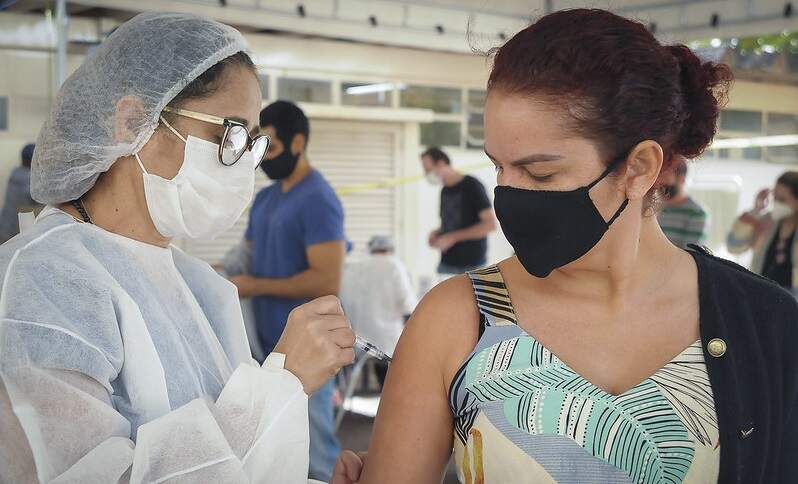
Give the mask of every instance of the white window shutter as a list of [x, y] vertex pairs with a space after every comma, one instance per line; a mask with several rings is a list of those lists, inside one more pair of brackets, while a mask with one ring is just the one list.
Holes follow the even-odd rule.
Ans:
[[[395, 178], [397, 171], [402, 129], [399, 123], [364, 122], [329, 120], [311, 120], [311, 127], [309, 157], [314, 168], [320, 171], [336, 190], [371, 183], [380, 183]], [[357, 256], [365, 252], [368, 240], [375, 235], [397, 236], [397, 187], [361, 189], [353, 193], [339, 195], [345, 211], [345, 235], [354, 245], [353, 255]], [[226, 251], [242, 239], [249, 219], [248, 209], [234, 227], [213, 240], [195, 240], [175, 241], [176, 245], [191, 254], [212, 264], [218, 263]], [[259, 169], [256, 179], [256, 193], [271, 183]]]

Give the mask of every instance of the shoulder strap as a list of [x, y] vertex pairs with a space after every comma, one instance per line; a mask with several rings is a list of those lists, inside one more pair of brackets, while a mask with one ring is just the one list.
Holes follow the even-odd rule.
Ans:
[[513, 306], [502, 275], [498, 267], [494, 265], [486, 268], [473, 271], [468, 273], [475, 295], [477, 303], [483, 323], [490, 326], [508, 324], [516, 324], [517, 322]]

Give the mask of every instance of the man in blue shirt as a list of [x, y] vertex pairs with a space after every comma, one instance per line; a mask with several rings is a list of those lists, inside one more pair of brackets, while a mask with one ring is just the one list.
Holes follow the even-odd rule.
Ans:
[[[270, 353], [282, 334], [288, 315], [293, 309], [314, 298], [339, 293], [342, 276], [345, 247], [343, 208], [333, 189], [320, 173], [312, 168], [306, 155], [309, 132], [309, 120], [297, 105], [284, 101], [277, 101], [262, 110], [260, 116], [261, 132], [270, 136], [272, 143], [266, 158], [261, 167], [274, 183], [257, 194], [253, 203], [245, 237], [251, 248], [251, 274], [232, 278], [242, 298], [252, 297], [258, 336], [265, 354]], [[310, 478], [329, 482], [340, 447], [334, 429], [332, 398], [335, 384], [331, 380], [311, 397], [309, 402], [310, 424]]]

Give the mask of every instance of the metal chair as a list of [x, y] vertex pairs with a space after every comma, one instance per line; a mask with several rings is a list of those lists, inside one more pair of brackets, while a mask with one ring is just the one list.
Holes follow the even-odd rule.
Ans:
[[339, 372], [338, 381], [339, 391], [343, 389], [343, 395], [341, 403], [337, 410], [335, 418], [335, 431], [337, 432], [347, 410], [347, 403], [350, 402], [357, 385], [359, 384], [361, 376], [365, 367], [369, 360], [373, 358], [368, 353], [360, 353], [356, 358], [356, 360], [348, 371]]

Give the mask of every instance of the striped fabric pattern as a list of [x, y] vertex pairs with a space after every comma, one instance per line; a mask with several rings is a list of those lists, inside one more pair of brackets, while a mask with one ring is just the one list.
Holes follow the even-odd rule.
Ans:
[[486, 268], [477, 270], [469, 273], [472, 283], [479, 308], [481, 313], [489, 317], [493, 321], [490, 325], [499, 325], [516, 324], [515, 314], [510, 300], [509, 295], [501, 274], [497, 266], [491, 266]]
[[[542, 435], [568, 437], [601, 463], [597, 462], [596, 474], [601, 466], [611, 465], [621, 470], [635, 483], [684, 483], [696, 455], [696, 446], [713, 447], [717, 441], [717, 424], [713, 400], [700, 341], [694, 343], [655, 374], [621, 395], [608, 394], [580, 376], [535, 339], [515, 324], [515, 313], [497, 266], [470, 273], [481, 314], [481, 337], [476, 349], [456, 374], [450, 390], [450, 404], [455, 417], [456, 448], [468, 449], [469, 438], [476, 431], [486, 443], [489, 431], [473, 428], [481, 412], [498, 404], [502, 405], [504, 421], [521, 432], [512, 431], [515, 440], [521, 434], [526, 441]], [[596, 479], [596, 475], [580, 477], [586, 481]], [[521, 448], [528, 442], [514, 442]]]
[[658, 216], [658, 220], [663, 231], [670, 241], [675, 245], [685, 248], [690, 244], [700, 244], [705, 243], [708, 235], [708, 215], [706, 210], [697, 202], [689, 197], [682, 203], [675, 206], [665, 206]]

